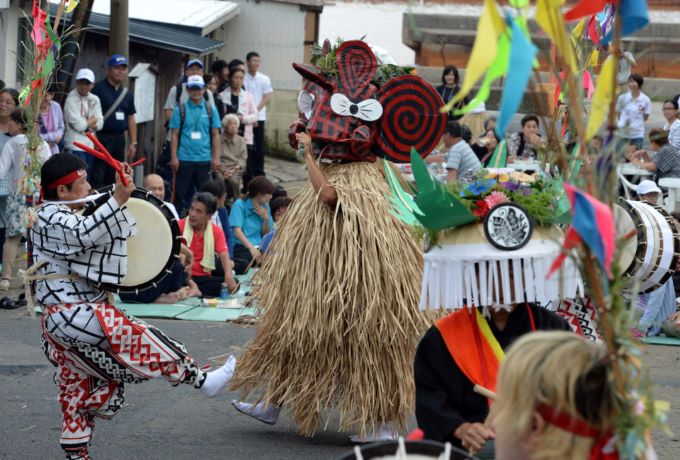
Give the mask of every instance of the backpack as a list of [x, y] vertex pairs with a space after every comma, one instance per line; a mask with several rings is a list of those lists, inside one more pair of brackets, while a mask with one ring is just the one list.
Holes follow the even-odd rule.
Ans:
[[[180, 124], [179, 129], [178, 144], [177, 148], [179, 152], [179, 148], [181, 141], [181, 134], [183, 130], [184, 125], [186, 116], [186, 110], [185, 103], [180, 103], [178, 107], [179, 107], [180, 117]], [[212, 105], [206, 100], [204, 105], [206, 109], [208, 115], [209, 127], [209, 134], [211, 153], [212, 157], [212, 132], [210, 126], [212, 122]]]

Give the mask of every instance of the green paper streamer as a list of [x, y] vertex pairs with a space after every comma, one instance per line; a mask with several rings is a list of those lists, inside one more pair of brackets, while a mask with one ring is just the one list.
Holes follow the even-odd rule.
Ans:
[[421, 212], [414, 200], [413, 196], [406, 192], [402, 187], [393, 169], [387, 161], [384, 161], [384, 168], [387, 181], [392, 193], [388, 198], [392, 206], [391, 213], [400, 220], [410, 226], [418, 225], [418, 220], [414, 212]]
[[487, 164], [487, 168], [505, 168], [507, 164], [507, 147], [505, 139], [497, 145], [491, 158]]
[[411, 162], [413, 174], [418, 188], [418, 193], [415, 197], [415, 201], [421, 212], [415, 212], [416, 217], [424, 227], [433, 230], [441, 230], [461, 226], [474, 222], [478, 219], [458, 200], [452, 195], [435, 179], [431, 176], [424, 161], [415, 149], [411, 149]]

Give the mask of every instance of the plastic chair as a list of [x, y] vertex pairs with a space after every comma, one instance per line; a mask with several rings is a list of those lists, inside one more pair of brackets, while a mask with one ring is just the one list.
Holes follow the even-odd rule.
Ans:
[[[626, 179], [622, 173], [620, 169], [616, 171], [619, 180], [623, 186], [625, 197], [627, 200], [634, 199], [637, 194], [637, 186]], [[632, 196], [630, 195], [632, 191]]]
[[669, 213], [675, 212], [676, 210], [680, 210], [680, 178], [661, 178], [659, 181], [659, 186], [667, 188], [668, 192], [668, 196], [666, 204], [664, 206], [665, 210]]

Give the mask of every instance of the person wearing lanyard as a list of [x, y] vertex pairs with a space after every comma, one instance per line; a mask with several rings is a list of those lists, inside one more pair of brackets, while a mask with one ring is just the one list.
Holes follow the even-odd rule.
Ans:
[[169, 126], [171, 130], [171, 155], [170, 166], [172, 170], [176, 172], [175, 195], [175, 205], [180, 216], [184, 215], [189, 206], [193, 189], [200, 189], [203, 184], [208, 181], [211, 168], [218, 171], [220, 163], [220, 147], [219, 130], [221, 125], [218, 113], [214, 106], [207, 105], [203, 97], [205, 86], [203, 78], [197, 75], [193, 75], [188, 78], [186, 86], [190, 97], [188, 103], [180, 103], [174, 110]]
[[[122, 162], [134, 160], [137, 152], [137, 128], [133, 95], [122, 84], [127, 79], [128, 65], [128, 60], [124, 55], [116, 54], [109, 58], [106, 78], [95, 85], [91, 93], [100, 98], [104, 121], [103, 126], [97, 133], [97, 137], [114, 158]], [[115, 180], [115, 171], [100, 160], [95, 160], [93, 165], [90, 179], [92, 187], [96, 189], [113, 184]], [[126, 156], [126, 131], [128, 135], [128, 144]]]

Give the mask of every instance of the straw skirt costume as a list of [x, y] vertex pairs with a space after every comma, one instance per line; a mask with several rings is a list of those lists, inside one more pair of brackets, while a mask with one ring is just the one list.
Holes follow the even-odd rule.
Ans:
[[[335, 208], [324, 204], [310, 184], [297, 196], [281, 222], [258, 276], [256, 296], [261, 311], [258, 332], [237, 366], [231, 389], [240, 390], [243, 398], [254, 397], [289, 410], [302, 435], [311, 436], [320, 425], [327, 426], [331, 410], [338, 408], [340, 430], [355, 430], [362, 435], [384, 422], [395, 422], [397, 428], [404, 428], [408, 417], [413, 413], [415, 390], [411, 368], [418, 338], [429, 325], [418, 306], [423, 257], [407, 226], [391, 214], [388, 186], [376, 162], [376, 156], [398, 162], [394, 148], [379, 140], [392, 133], [398, 111], [390, 109], [388, 98], [401, 92], [417, 113], [409, 114], [423, 123], [409, 125], [420, 132], [423, 152], [429, 153], [440, 137], [446, 120], [436, 111], [442, 103], [434, 89], [421, 79], [410, 75], [394, 78], [377, 90], [371, 82], [378, 65], [366, 43], [349, 40], [336, 49], [338, 78], [327, 79], [319, 67], [294, 64], [294, 68], [306, 78], [305, 89], [297, 100], [302, 119], [292, 125], [290, 133], [309, 132], [315, 157], [320, 157], [319, 166], [338, 196]], [[409, 146], [399, 144], [402, 161], [408, 158]], [[430, 107], [422, 101], [423, 93], [432, 99]], [[293, 136], [291, 146], [298, 148]]]
[[259, 327], [255, 339], [239, 362], [231, 388], [242, 390], [243, 396], [264, 394], [264, 400], [289, 409], [302, 434], [312, 436], [322, 418], [327, 420], [329, 410], [336, 406], [340, 411], [340, 430], [356, 429], [362, 431], [367, 424], [392, 421], [405, 423], [413, 408], [415, 391], [411, 368], [418, 338], [428, 325], [418, 308], [422, 257], [406, 226], [390, 215], [385, 181], [374, 163], [353, 163], [326, 165], [322, 169], [338, 194], [338, 205], [332, 209], [318, 200], [316, 192], [309, 185], [295, 200], [281, 222], [272, 246], [258, 275], [259, 288], [256, 294], [261, 309]]

